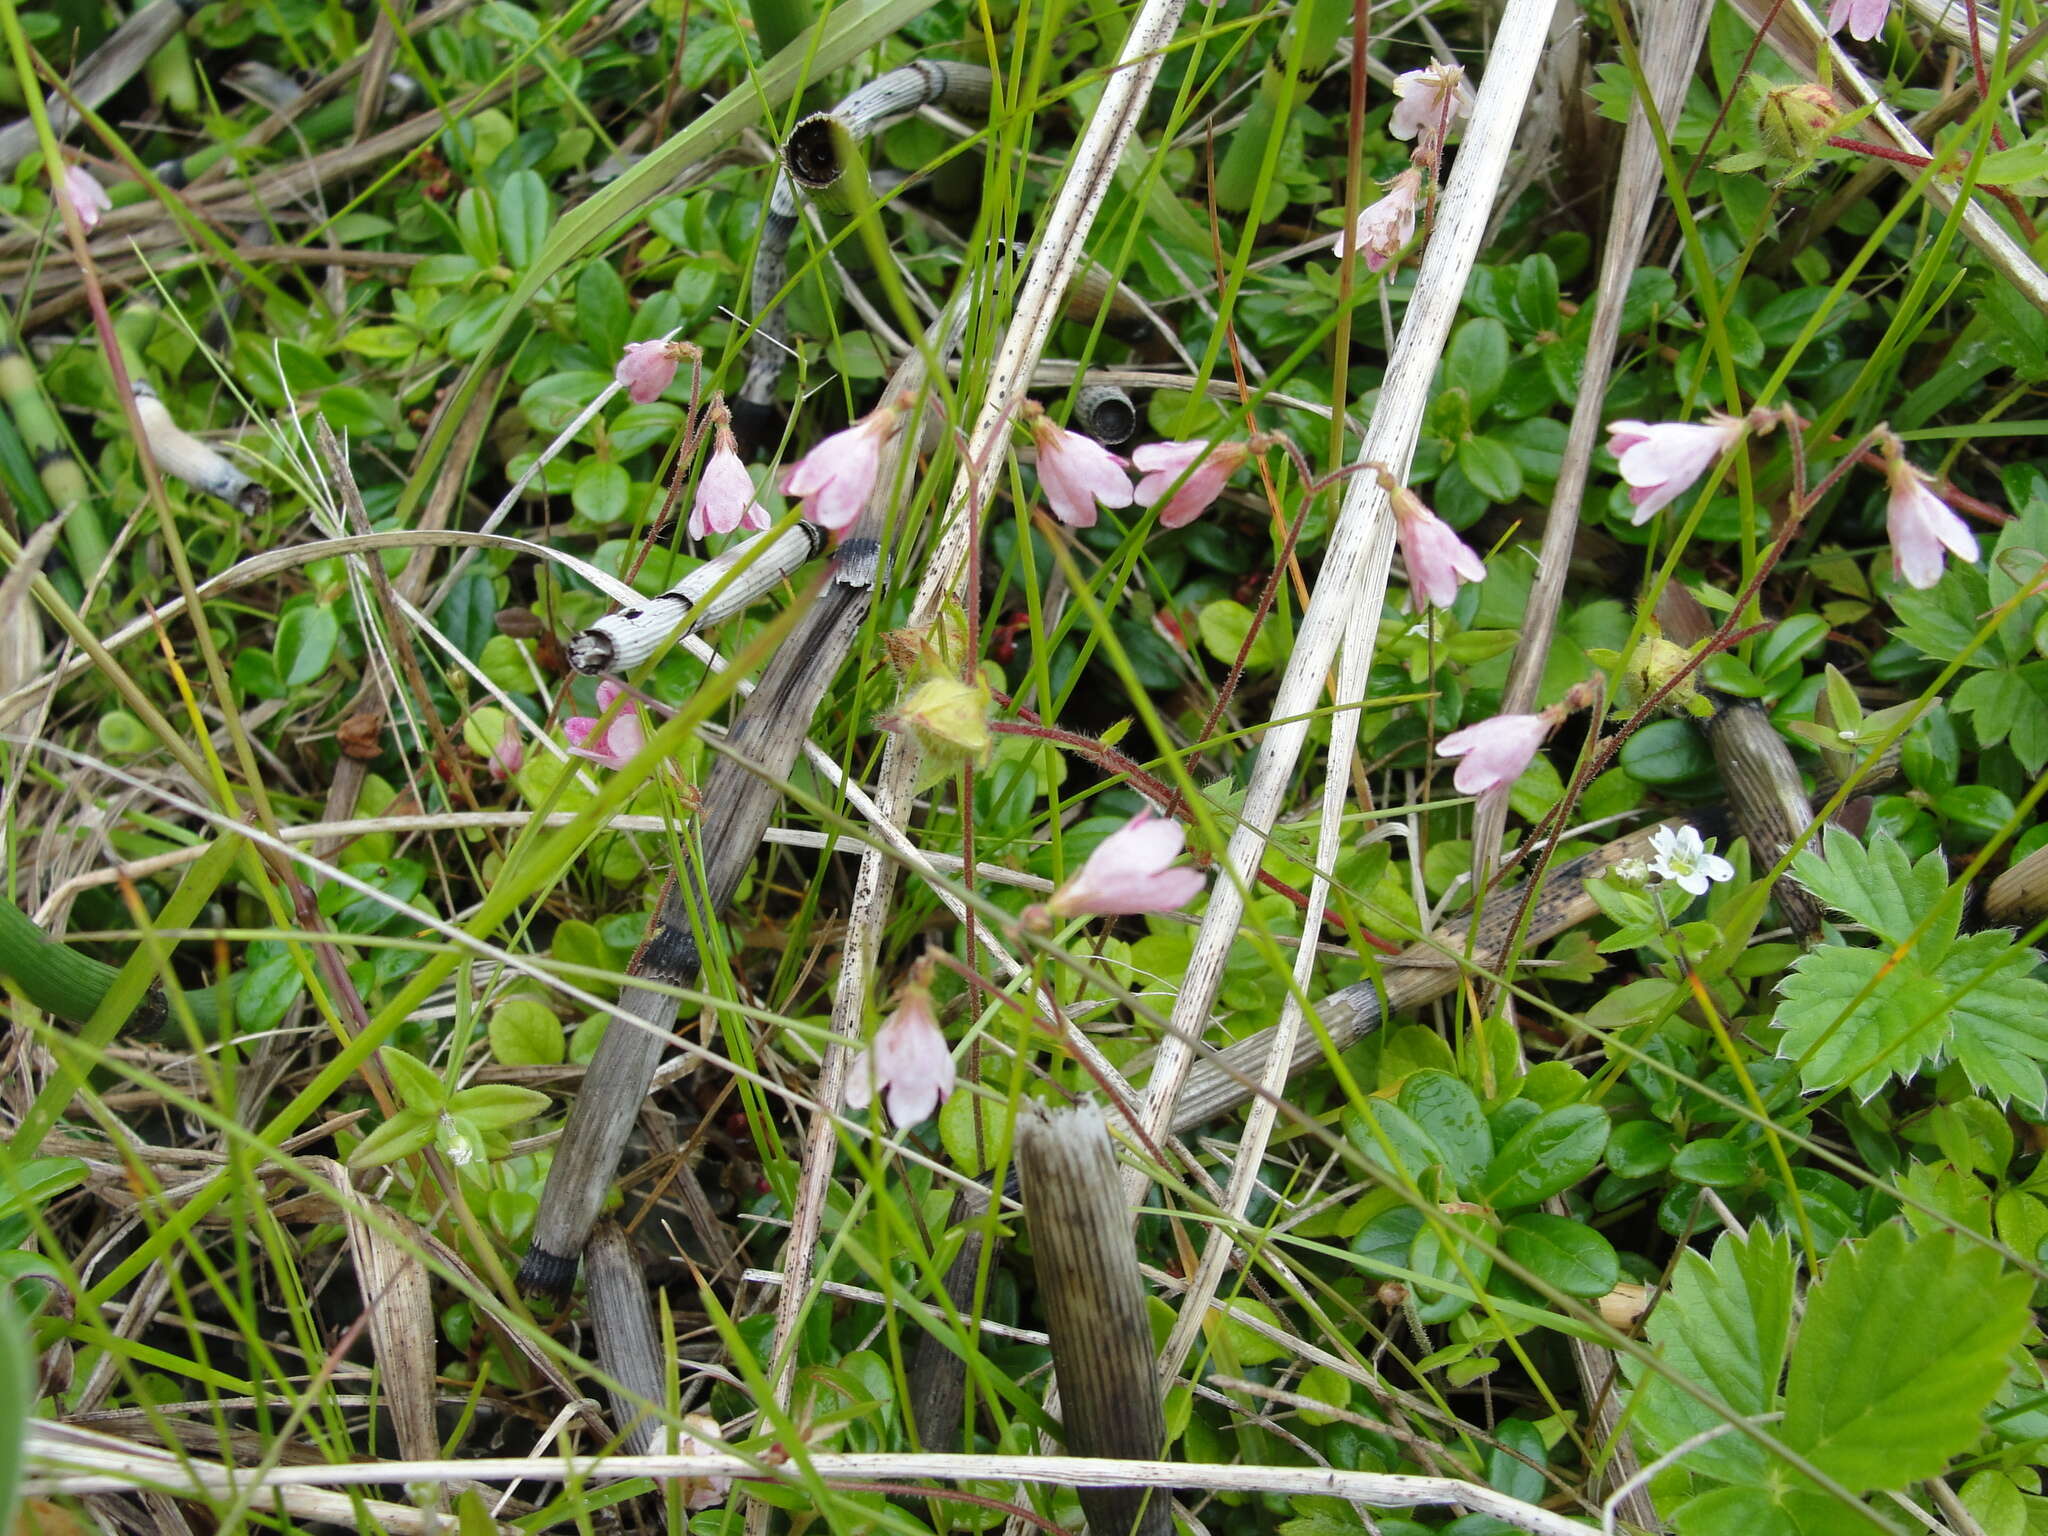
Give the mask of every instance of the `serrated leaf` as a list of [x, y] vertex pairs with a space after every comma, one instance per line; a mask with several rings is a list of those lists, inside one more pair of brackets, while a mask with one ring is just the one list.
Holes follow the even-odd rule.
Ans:
[[[1772, 1233], [1759, 1224], [1745, 1236], [1723, 1235], [1707, 1258], [1692, 1250], [1682, 1251], [1670, 1290], [1651, 1315], [1647, 1334], [1668, 1369], [1710, 1393], [1736, 1417], [1760, 1415], [1774, 1410], [1790, 1324], [1793, 1289], [1793, 1261], [1789, 1235]], [[1640, 1363], [1628, 1361], [1625, 1368], [1640, 1387], [1634, 1420], [1661, 1453], [1724, 1423], [1723, 1415]], [[1688, 1452], [1681, 1465], [1732, 1483], [1759, 1482], [1765, 1461], [1762, 1450], [1743, 1435], [1730, 1433]]]
[[[1825, 831], [1822, 856], [1805, 850], [1795, 857], [1792, 871], [1811, 893], [1891, 944], [1902, 944], [1919, 931], [1914, 943], [1923, 951], [1941, 951], [1955, 934], [1959, 906], [1951, 897], [1945, 862], [1939, 853], [1929, 853], [1914, 863], [1891, 834], [1877, 833], [1867, 847], [1838, 827], [1830, 826]], [[1921, 927], [1930, 912], [1941, 913], [1934, 923]]]
[[2014, 1099], [2038, 1113], [2048, 1104], [2042, 1064], [2048, 1061], [2048, 986], [2031, 975], [2040, 958], [2035, 951], [2019, 947], [2003, 930], [1974, 934], [1953, 946], [1937, 968], [1938, 983], [1956, 996], [1949, 1010], [1953, 1022], [1952, 1051], [1973, 1086], [2003, 1102]]
[[1996, 1255], [1947, 1231], [1909, 1241], [1902, 1225], [1890, 1222], [1867, 1239], [1838, 1249], [1821, 1281], [1811, 1289], [1787, 1379], [1783, 1440], [1853, 1491], [1900, 1487], [1938, 1474], [1980, 1433], [1980, 1415], [2006, 1380], [2009, 1356], [2028, 1326], [2031, 1282], [2024, 1274], [2004, 1272]]
[[1809, 1090], [1850, 1084], [1859, 1096], [1868, 1099], [1892, 1076], [1910, 1077], [1937, 1055], [1951, 1031], [1948, 1016], [1929, 989], [1939, 983], [1911, 954], [1897, 960], [1883, 950], [1830, 947], [1803, 955], [1782, 985], [1783, 998], [1773, 1021], [1783, 1032], [1779, 1056], [1801, 1061], [1801, 1080]]

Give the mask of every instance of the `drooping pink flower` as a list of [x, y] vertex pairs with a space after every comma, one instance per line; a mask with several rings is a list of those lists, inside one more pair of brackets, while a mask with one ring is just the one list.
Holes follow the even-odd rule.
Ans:
[[1075, 527], [1093, 527], [1097, 521], [1097, 504], [1115, 509], [1131, 506], [1135, 491], [1121, 459], [1094, 439], [1054, 425], [1041, 411], [1033, 411], [1028, 418], [1037, 449], [1037, 473], [1049, 506], [1061, 523]]
[[564, 729], [570, 743], [569, 753], [614, 769], [624, 767], [645, 745], [645, 732], [636, 703], [629, 698], [623, 708], [600, 730], [600, 721], [625, 691], [609, 678], [598, 683], [596, 694], [598, 715], [594, 717], [571, 716], [564, 720]]
[[1942, 577], [1945, 549], [1964, 561], [1974, 562], [1979, 555], [1977, 541], [1962, 519], [1933, 491], [1931, 478], [1900, 457], [1894, 454], [1888, 464], [1887, 529], [1892, 548], [1894, 571], [1916, 590], [1932, 587]]
[[688, 526], [689, 537], [700, 540], [712, 532], [723, 534], [738, 528], [765, 529], [771, 525], [767, 512], [756, 499], [753, 480], [738, 452], [736, 441], [725, 420], [719, 419], [716, 426], [713, 455], [699, 478]]
[[621, 359], [615, 368], [615, 378], [635, 403], [648, 404], [658, 399], [674, 380], [683, 352], [679, 344], [658, 340], [626, 344]]
[[1639, 526], [1690, 488], [1705, 472], [1740, 441], [1747, 425], [1744, 420], [1713, 413], [1705, 424], [1675, 423], [1647, 424], [1629, 419], [1610, 423], [1608, 451], [1617, 457], [1622, 477], [1629, 487], [1629, 497], [1636, 507], [1631, 521]]
[[[726, 1454], [721, 1428], [717, 1420], [708, 1414], [692, 1413], [684, 1416], [682, 1422], [685, 1433], [680, 1437], [680, 1453], [685, 1456]], [[685, 1508], [691, 1511], [700, 1511], [722, 1504], [729, 1495], [731, 1478], [723, 1475], [686, 1476], [677, 1480]]]
[[1417, 202], [1422, 180], [1420, 172], [1411, 168], [1386, 184], [1386, 195], [1360, 212], [1350, 230], [1340, 231], [1331, 249], [1341, 259], [1350, 249], [1362, 253], [1370, 271], [1379, 272], [1398, 255], [1415, 235]]
[[493, 781], [502, 781], [517, 773], [524, 764], [524, 747], [518, 730], [508, 712], [498, 742], [493, 746], [489, 755], [489, 770]]
[[1397, 75], [1392, 88], [1398, 100], [1388, 123], [1388, 134], [1401, 141], [1420, 137], [1423, 144], [1439, 151], [1452, 125], [1470, 113], [1474, 99], [1461, 65], [1434, 62], [1427, 67]]
[[900, 991], [896, 1009], [877, 1031], [864, 1058], [855, 1063], [845, 1083], [845, 1099], [850, 1108], [866, 1108], [878, 1089], [883, 1095], [891, 1122], [901, 1129], [927, 1120], [953, 1091], [957, 1079], [950, 1049], [936, 1018], [929, 990], [913, 982]]
[[74, 163], [66, 166], [57, 186], [59, 194], [72, 207], [84, 229], [89, 232], [98, 225], [103, 214], [111, 210], [113, 205], [107, 192], [95, 178], [81, 165]]
[[1828, 16], [1828, 31], [1831, 35], [1846, 25], [1852, 37], [1859, 41], [1867, 42], [1876, 37], [1883, 28], [1890, 8], [1890, 0], [1831, 0]]
[[1452, 781], [1461, 794], [1476, 796], [1507, 789], [1523, 774], [1562, 713], [1548, 711], [1536, 714], [1507, 714], [1493, 717], [1446, 736], [1438, 745], [1439, 756], [1460, 759]]
[[1159, 442], [1142, 445], [1132, 453], [1132, 463], [1143, 473], [1133, 492], [1136, 504], [1150, 508], [1179, 483], [1158, 517], [1161, 528], [1181, 528], [1195, 519], [1215, 501], [1230, 477], [1249, 455], [1249, 444], [1236, 441], [1220, 443], [1194, 441], [1190, 442]]
[[881, 448], [895, 429], [899, 411], [892, 405], [883, 405], [852, 426], [824, 439], [790, 469], [784, 484], [789, 494], [804, 498], [804, 517], [827, 529], [840, 530], [855, 522], [868, 502], [879, 473]]
[[1420, 609], [1425, 603], [1447, 609], [1455, 600], [1459, 584], [1484, 580], [1486, 567], [1473, 550], [1462, 541], [1452, 529], [1407, 488], [1393, 484], [1390, 489], [1397, 534], [1410, 580], [1410, 608]]
[[1046, 905], [1055, 916], [1098, 915], [1131, 915], [1179, 910], [1201, 893], [1207, 880], [1200, 870], [1173, 864], [1185, 847], [1185, 832], [1181, 824], [1142, 811], [1122, 828], [1106, 837], [1087, 858], [1080, 871], [1055, 891]]

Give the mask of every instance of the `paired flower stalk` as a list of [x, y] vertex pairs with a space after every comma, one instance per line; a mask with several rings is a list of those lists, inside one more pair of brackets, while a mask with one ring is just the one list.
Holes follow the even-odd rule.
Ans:
[[[1684, 494], [1712, 467], [1738, 447], [1750, 433], [1766, 434], [1778, 423], [1779, 414], [1758, 408], [1742, 418], [1710, 413], [1706, 423], [1618, 421], [1609, 424], [1608, 451], [1615, 455], [1635, 510], [1631, 521], [1640, 526]], [[1905, 460], [1903, 443], [1894, 433], [1878, 428], [1888, 486], [1886, 520], [1895, 573], [1910, 586], [1924, 590], [1940, 580], [1946, 553], [1970, 563], [1978, 558], [1978, 544], [1965, 523], [1934, 490], [1934, 479]]]
[[[1023, 925], [1043, 931], [1053, 919], [1090, 915], [1132, 915], [1177, 911], [1200, 895], [1207, 881], [1201, 871], [1176, 864], [1185, 847], [1185, 831], [1178, 822], [1155, 817], [1145, 810], [1101, 842], [1076, 873], [1042, 905], [1025, 909]], [[929, 985], [935, 964], [929, 957], [918, 964], [897, 996], [896, 1005], [846, 1079], [845, 1098], [850, 1108], [863, 1109], [880, 1099], [895, 1127], [904, 1128], [927, 1120], [950, 1096], [958, 1084], [951, 1049], [938, 1022]]]

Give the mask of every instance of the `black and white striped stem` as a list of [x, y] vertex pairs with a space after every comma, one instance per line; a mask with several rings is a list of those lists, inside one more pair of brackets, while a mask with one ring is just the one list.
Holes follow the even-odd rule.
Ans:
[[759, 444], [772, 438], [775, 392], [787, 357], [787, 329], [778, 300], [786, 277], [788, 248], [798, 222], [798, 193], [829, 200], [846, 169], [844, 151], [923, 107], [940, 105], [985, 112], [992, 80], [986, 67], [947, 61], [917, 61], [878, 77], [852, 92], [831, 110], [802, 120], [790, 133], [756, 252], [749, 293], [760, 315], [749, 347], [746, 374], [732, 402], [735, 430], [744, 443]]
[[[550, 1168], [518, 1284], [528, 1293], [565, 1296], [679, 1011], [675, 990], [693, 982], [702, 962], [694, 913], [708, 920], [727, 905], [749, 867], [827, 687], [849, 654], [870, 608], [881, 569], [880, 542], [903, 454], [916, 452], [923, 407], [916, 408], [884, 448], [876, 488], [865, 509], [833, 552], [815, 594], [764, 669], [760, 682], [741, 709], [701, 790], [696, 839], [669, 879], [620, 995], [619, 1013], [642, 1022], [636, 1027], [614, 1019], [587, 1068]], [[925, 348], [908, 357], [888, 383], [884, 399], [920, 395], [926, 383]], [[935, 322], [927, 349], [938, 358], [951, 353], [966, 316], [964, 294]]]
[[236, 467], [216, 449], [181, 429], [174, 421], [152, 385], [138, 377], [132, 380], [137, 414], [142, 425], [147, 447], [159, 469], [229, 504], [248, 516], [259, 516], [270, 508], [270, 492]]
[[667, 591], [601, 619], [571, 639], [566, 650], [571, 666], [584, 674], [631, 673], [672, 642], [740, 612], [775, 589], [822, 552], [828, 535], [814, 523], [800, 522], [783, 532], [764, 532], [733, 547], [693, 571]]

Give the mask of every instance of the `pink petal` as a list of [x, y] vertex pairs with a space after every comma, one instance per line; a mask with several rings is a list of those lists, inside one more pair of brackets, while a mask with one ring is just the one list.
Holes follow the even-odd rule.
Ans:
[[1493, 717], [1445, 737], [1438, 746], [1440, 756], [1461, 759], [1454, 775], [1454, 785], [1462, 795], [1480, 795], [1512, 784], [1528, 767], [1549, 732], [1551, 722], [1541, 714], [1513, 714]]
[[840, 530], [852, 524], [864, 509], [879, 473], [880, 433], [871, 424], [877, 419], [873, 416], [824, 440], [797, 464], [786, 482], [789, 494], [805, 499], [804, 515], [812, 522], [829, 529]]
[[753, 507], [755, 492], [752, 479], [736, 452], [720, 447], [699, 479], [690, 522], [691, 537], [703, 537], [705, 532], [728, 533], [746, 521]]
[[1973, 563], [1978, 556], [1977, 540], [1963, 521], [1933, 490], [1925, 475], [1899, 459], [1890, 471], [1891, 489], [1887, 505], [1887, 527], [1892, 546], [1895, 571], [1912, 587], [1923, 590], [1936, 584], [1942, 575], [1945, 550]]
[[678, 358], [670, 344], [662, 340], [626, 344], [622, 357], [615, 370], [615, 379], [636, 403], [646, 404], [655, 401], [672, 383], [677, 372]]

